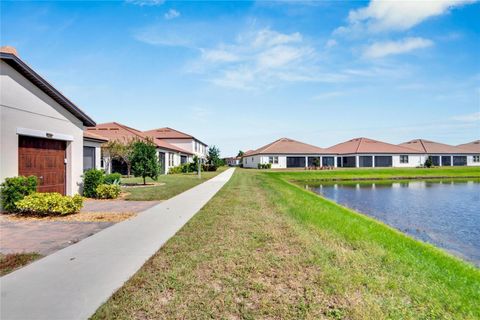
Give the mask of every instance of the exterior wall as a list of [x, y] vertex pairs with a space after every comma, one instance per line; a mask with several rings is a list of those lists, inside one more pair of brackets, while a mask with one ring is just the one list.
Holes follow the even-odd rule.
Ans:
[[[177, 147], [181, 148], [198, 156], [201, 158], [206, 158], [207, 152], [207, 145], [204, 144], [194, 139], [161, 139]], [[198, 151], [195, 150], [195, 143], [196, 141], [199, 145], [200, 150]]]
[[480, 162], [475, 162], [473, 161], [474, 155], [476, 156], [480, 156], [480, 154], [471, 154], [473, 155], [468, 155], [467, 158], [467, 166], [480, 166]]
[[3, 61], [0, 61], [0, 166], [0, 183], [6, 178], [18, 175], [18, 138], [17, 129], [22, 128], [30, 130], [37, 130], [36, 133], [45, 137], [47, 133], [53, 133], [53, 139], [67, 140], [67, 153], [66, 176], [66, 193], [70, 195], [78, 193], [81, 185], [83, 169], [83, 123], [74, 116]]
[[[269, 156], [278, 156], [278, 164], [272, 164], [272, 169], [287, 169], [287, 157], [320, 157], [320, 164], [321, 166], [323, 156], [334, 156], [332, 155], [323, 155], [317, 154], [319, 155], [293, 154], [284, 154], [280, 155], [276, 154], [272, 154], [268, 155], [260, 155], [248, 156], [243, 158], [243, 167], [250, 168], [258, 168], [258, 164], [265, 164], [269, 163]], [[308, 159], [306, 159], [306, 165], [308, 165]]]
[[94, 141], [88, 140], [84, 140], [83, 142], [83, 146], [88, 147], [94, 147], [95, 149], [95, 169], [104, 169], [101, 165], [101, 145], [102, 143]]

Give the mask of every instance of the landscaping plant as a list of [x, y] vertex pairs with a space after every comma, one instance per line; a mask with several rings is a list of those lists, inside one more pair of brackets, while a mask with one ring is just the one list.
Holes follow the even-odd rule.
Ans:
[[121, 174], [119, 173], [110, 173], [112, 174], [107, 174], [105, 175], [103, 180], [104, 184], [120, 184], [121, 180]]
[[83, 199], [80, 195], [70, 196], [63, 196], [59, 193], [54, 192], [50, 193], [37, 193], [35, 192], [25, 197], [21, 200], [16, 202], [16, 206], [20, 212], [42, 215], [65, 215], [79, 212], [83, 205]]
[[104, 172], [101, 170], [94, 169], [90, 169], [85, 172], [83, 176], [83, 196], [86, 197], [92, 198], [96, 198], [97, 195], [96, 192], [98, 186], [104, 183]]
[[102, 147], [102, 154], [106, 155], [105, 159], [106, 158], [110, 158], [110, 160], [115, 159], [125, 163], [127, 167], [127, 175], [130, 176], [132, 167], [132, 157], [135, 144], [141, 140], [134, 138], [131, 139], [126, 141], [112, 140], [110, 141]]
[[205, 166], [204, 167], [204, 171], [216, 171], [217, 168], [223, 165], [223, 161], [220, 157], [220, 150], [215, 146], [210, 146], [208, 150], [207, 158], [207, 162]]
[[153, 179], [153, 180], [157, 180], [160, 172], [160, 168], [157, 157], [156, 148], [155, 144], [150, 140], [144, 141], [138, 141], [133, 144], [133, 149], [131, 159], [132, 171], [135, 177], [142, 177], [144, 186], [146, 183], [146, 178], [149, 177]]
[[97, 198], [102, 199], [115, 199], [119, 196], [121, 192], [121, 187], [117, 184], [102, 184], [98, 186], [96, 190]]
[[0, 196], [1, 194], [1, 208], [8, 212], [13, 212], [17, 211], [16, 202], [23, 199], [24, 197], [36, 192], [37, 186], [37, 176], [31, 176], [27, 177], [23, 176], [18, 177], [6, 178], [4, 182], [0, 185], [1, 189]]

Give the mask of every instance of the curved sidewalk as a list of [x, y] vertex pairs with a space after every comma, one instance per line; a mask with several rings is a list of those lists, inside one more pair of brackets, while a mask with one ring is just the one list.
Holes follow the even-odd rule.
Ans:
[[5, 276], [0, 279], [1, 293], [1, 311], [0, 316], [1, 320], [20, 319], [60, 319], [86, 319], [136, 272], [147, 260], [215, 195], [232, 176], [234, 169], [230, 169], [215, 177], [145, 211], [133, 219], [119, 223], [77, 243]]

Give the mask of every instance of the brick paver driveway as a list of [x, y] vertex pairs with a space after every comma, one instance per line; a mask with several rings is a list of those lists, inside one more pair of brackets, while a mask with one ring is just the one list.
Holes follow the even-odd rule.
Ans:
[[36, 252], [42, 255], [47, 255], [81, 240], [100, 231], [114, 224], [111, 222], [74, 222], [52, 221], [8, 221], [0, 216], [0, 253], [7, 254], [7, 253]]
[[80, 212], [98, 212], [121, 213], [136, 213], [141, 212], [150, 208], [160, 203], [162, 201], [136, 201], [114, 200], [99, 200], [89, 199], [84, 201], [84, 205]]

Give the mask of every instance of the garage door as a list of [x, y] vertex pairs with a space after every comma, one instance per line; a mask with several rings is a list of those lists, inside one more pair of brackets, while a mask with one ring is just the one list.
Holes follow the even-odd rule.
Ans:
[[38, 177], [38, 192], [58, 192], [64, 195], [66, 190], [65, 175], [65, 165], [64, 160], [66, 157], [66, 143], [63, 141], [21, 136], [19, 136], [19, 175], [26, 176], [34, 175]]

